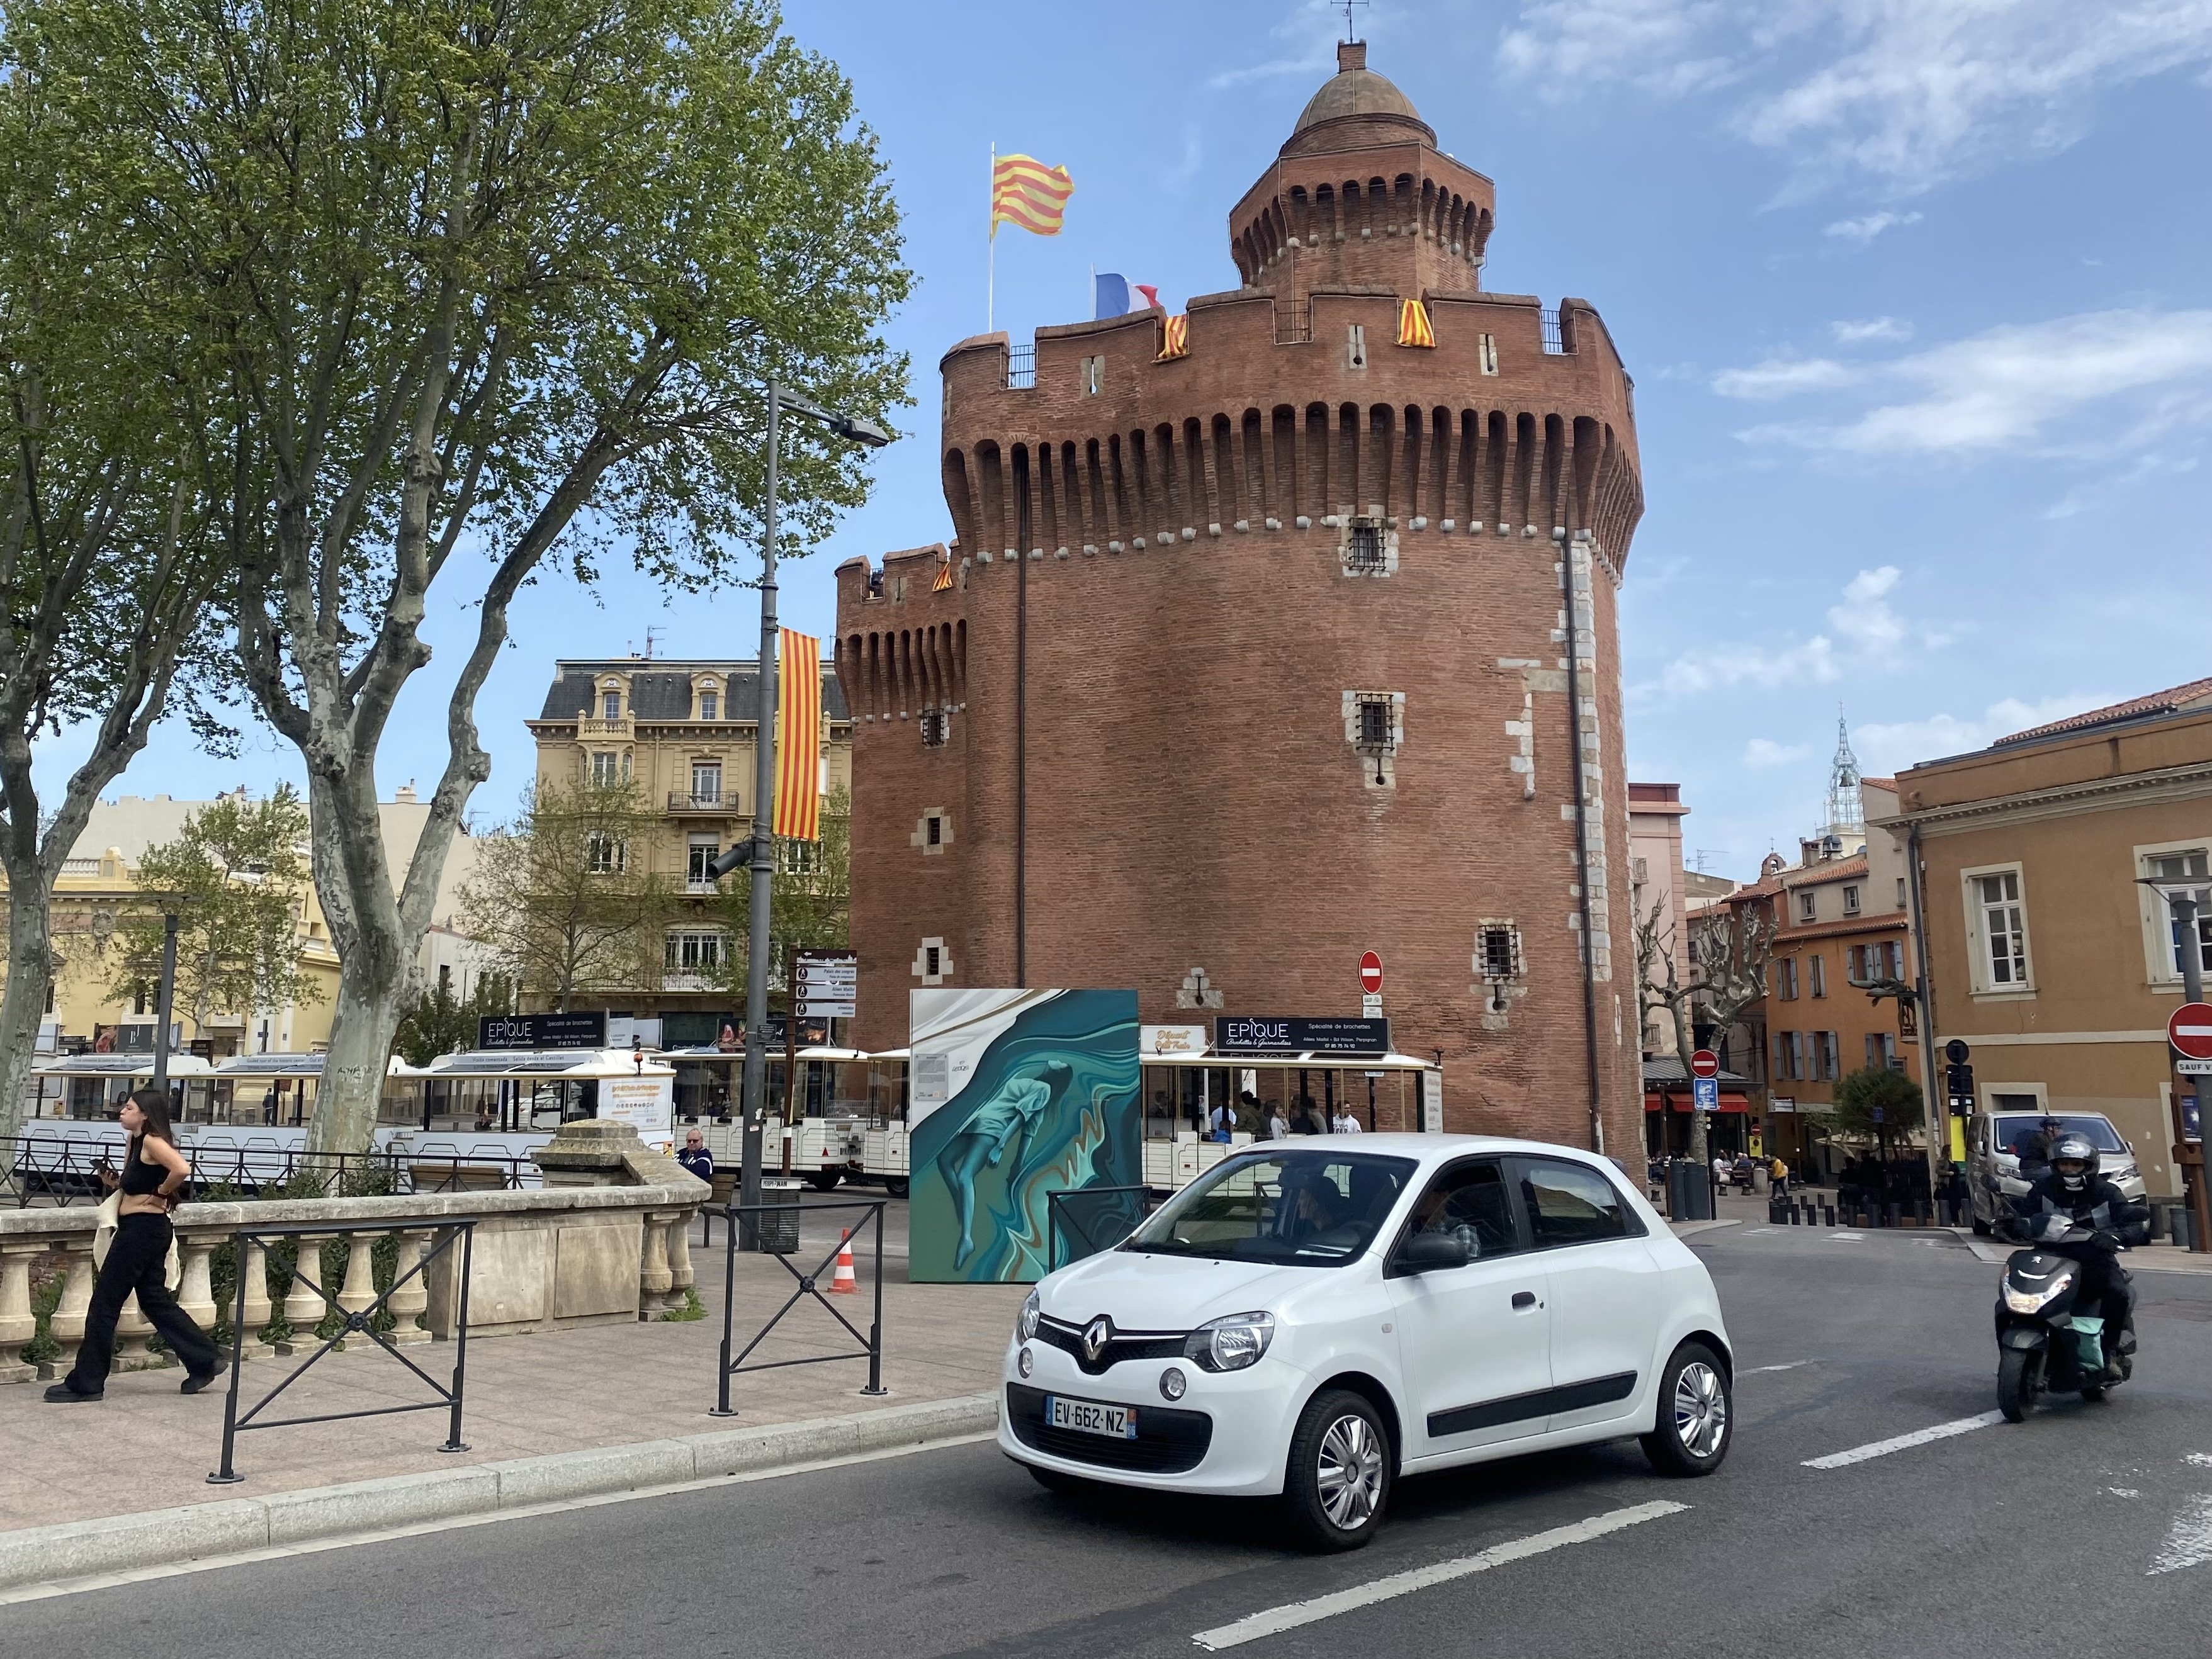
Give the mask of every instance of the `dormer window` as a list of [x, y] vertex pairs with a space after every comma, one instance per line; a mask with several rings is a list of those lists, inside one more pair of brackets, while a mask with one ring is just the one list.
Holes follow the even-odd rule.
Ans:
[[617, 690], [605, 690], [601, 696], [601, 718], [607, 720], [618, 720], [621, 717], [621, 707], [622, 700], [620, 691]]
[[703, 721], [714, 721], [720, 720], [719, 707], [719, 693], [711, 690], [702, 690], [699, 694], [699, 719]]

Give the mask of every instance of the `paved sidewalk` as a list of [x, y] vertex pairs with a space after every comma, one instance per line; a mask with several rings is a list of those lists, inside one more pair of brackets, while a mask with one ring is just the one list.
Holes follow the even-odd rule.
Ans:
[[[0, 1387], [0, 1531], [246, 1497], [259, 1497], [383, 1477], [451, 1471], [472, 1465], [994, 1394], [1005, 1342], [1027, 1287], [912, 1285], [906, 1282], [902, 1212], [884, 1261], [884, 1398], [865, 1398], [866, 1357], [732, 1377], [733, 1419], [714, 1419], [724, 1259], [719, 1227], [713, 1249], [692, 1249], [706, 1319], [479, 1340], [468, 1346], [464, 1454], [439, 1454], [448, 1419], [443, 1409], [252, 1431], [239, 1436], [234, 1462], [243, 1485], [212, 1486], [204, 1478], [218, 1462], [225, 1396], [220, 1389], [186, 1399], [175, 1367], [113, 1376], [100, 1404], [48, 1405], [40, 1382]], [[324, 1357], [263, 1414], [272, 1419], [398, 1406], [431, 1397], [421, 1381], [373, 1345]], [[774, 1259], [741, 1255], [734, 1315], [739, 1347], [798, 1286]], [[791, 1359], [859, 1346], [810, 1297], [788, 1316], [753, 1360]], [[295, 1361], [273, 1356], [247, 1361], [241, 1384], [240, 1413], [289, 1372]], [[856, 1251], [860, 1293], [831, 1299], [865, 1334], [873, 1306], [869, 1256]], [[441, 1384], [451, 1377], [453, 1346], [425, 1342], [402, 1351]], [[791, 1259], [802, 1271], [812, 1268], [836, 1235], [816, 1245], [809, 1224], [809, 1253]]]

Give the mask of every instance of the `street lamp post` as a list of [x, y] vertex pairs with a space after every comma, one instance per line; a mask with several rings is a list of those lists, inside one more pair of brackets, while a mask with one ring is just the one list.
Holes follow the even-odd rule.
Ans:
[[[2191, 1213], [2191, 1249], [2196, 1253], [2212, 1253], [2212, 1194], [2208, 1194], [2203, 1142], [2188, 1139], [2182, 1105], [2184, 1079], [2176, 1070], [2170, 1090], [2173, 1153]], [[2138, 884], [2148, 887], [2166, 902], [2171, 916], [2185, 1001], [2194, 1004], [2204, 1000], [2198, 901], [2194, 888], [2169, 884], [2161, 878], [2137, 878]], [[2201, 1091], [2201, 1085], [2193, 1077], [2186, 1081], [2191, 1091]], [[2199, 1136], [2203, 1133], [2200, 1094]], [[2169, 1048], [2168, 1060], [2172, 1066], [2175, 1058]]]
[[166, 1094], [168, 1087], [168, 1059], [177, 950], [179, 925], [178, 915], [172, 911], [163, 915], [164, 931], [156, 1001], [156, 1028], [151, 1087]]
[[[778, 622], [776, 565], [780, 413], [786, 410], [813, 419], [850, 441], [874, 449], [890, 442], [890, 434], [864, 418], [830, 411], [794, 396], [771, 378], [767, 387], [766, 456], [756, 730], [756, 774], [750, 839], [713, 860], [709, 870], [717, 879], [748, 862], [750, 869], [745, 1021], [745, 1048], [742, 1075], [742, 1162], [739, 1193], [741, 1207], [761, 1202], [765, 1108], [767, 985], [770, 939], [770, 909], [775, 855], [772, 810], [775, 783]], [[749, 1216], [740, 1228], [741, 1248], [757, 1248], [757, 1216]]]

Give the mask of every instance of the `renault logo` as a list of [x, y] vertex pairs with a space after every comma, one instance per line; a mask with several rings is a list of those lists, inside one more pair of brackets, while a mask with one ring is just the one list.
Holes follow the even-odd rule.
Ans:
[[1087, 1361], [1095, 1364], [1100, 1358], [1111, 1337], [1112, 1327], [1110, 1318], [1102, 1316], [1094, 1319], [1085, 1329], [1082, 1339], [1084, 1354]]

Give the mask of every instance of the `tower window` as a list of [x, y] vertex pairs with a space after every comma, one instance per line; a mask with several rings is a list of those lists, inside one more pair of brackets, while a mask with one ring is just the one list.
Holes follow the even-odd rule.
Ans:
[[1080, 360], [1080, 387], [1083, 395], [1099, 395], [1103, 391], [1103, 356], [1085, 356]]
[[1486, 923], [1480, 930], [1479, 939], [1478, 965], [1482, 979], [1495, 981], [1518, 978], [1521, 969], [1518, 928], [1510, 923]]
[[1346, 563], [1348, 570], [1366, 573], [1379, 573], [1386, 568], [1385, 550], [1382, 526], [1372, 520], [1355, 520], [1350, 527], [1346, 553]]
[[926, 845], [933, 848], [943, 845], [943, 820], [939, 815], [932, 814], [925, 819]]
[[950, 712], [940, 708], [929, 708], [922, 711], [919, 722], [922, 742], [927, 747], [944, 746], [949, 738]]
[[1350, 368], [1363, 369], [1367, 362], [1364, 325], [1354, 324], [1348, 326], [1347, 341], [1347, 362]]
[[1386, 753], [1392, 746], [1391, 704], [1386, 697], [1362, 696], [1358, 704], [1358, 732], [1355, 744], [1362, 753]]
[[1478, 336], [1478, 355], [1480, 372], [1483, 374], [1494, 376], [1498, 374], [1498, 357], [1494, 335], [1485, 333]]

